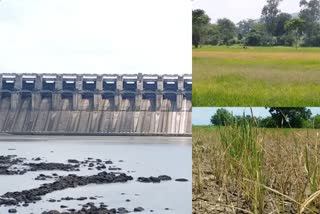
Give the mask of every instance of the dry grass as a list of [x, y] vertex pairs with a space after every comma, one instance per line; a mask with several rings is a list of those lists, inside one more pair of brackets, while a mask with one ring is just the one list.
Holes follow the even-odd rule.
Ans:
[[222, 128], [198, 127], [193, 127], [193, 213], [253, 213], [257, 214], [272, 213], [320, 213], [320, 181], [319, 164], [320, 152], [318, 144], [319, 138], [318, 130], [278, 129], [259, 129], [248, 126], [236, 126]]

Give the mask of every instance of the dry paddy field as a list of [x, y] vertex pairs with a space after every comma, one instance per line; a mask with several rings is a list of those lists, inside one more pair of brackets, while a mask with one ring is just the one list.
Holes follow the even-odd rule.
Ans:
[[290, 47], [260, 47], [244, 49], [240, 47], [203, 47], [199, 49], [193, 49], [193, 105], [196, 106], [286, 106], [320, 106], [320, 48], [303, 48], [296, 50]]
[[230, 127], [216, 128], [206, 126], [202, 127], [193, 127], [193, 213], [252, 213], [256, 214], [275, 213], [320, 213], [320, 159], [319, 130], [307, 129], [265, 129], [252, 127], [248, 125], [235, 125]]

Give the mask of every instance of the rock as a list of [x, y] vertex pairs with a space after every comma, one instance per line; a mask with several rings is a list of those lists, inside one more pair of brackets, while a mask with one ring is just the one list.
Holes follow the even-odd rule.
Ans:
[[189, 179], [181, 178], [177, 178], [179, 179], [175, 179], [175, 181], [182, 182], [187, 182], [188, 180]]
[[9, 208], [8, 213], [17, 213], [17, 210], [13, 208], [11, 209], [10, 210]]
[[[132, 176], [129, 176], [124, 173], [102, 172], [94, 175], [86, 176], [79, 176], [72, 174], [66, 176], [62, 176], [54, 182], [50, 183], [46, 183], [37, 188], [32, 189], [28, 190], [13, 192], [8, 192], [0, 196], [0, 205], [16, 205], [19, 203], [34, 203], [39, 200], [41, 200], [41, 196], [51, 193], [51, 192], [58, 191], [69, 188], [74, 188], [78, 186], [82, 186], [90, 184], [98, 184], [119, 183], [123, 183], [128, 181], [133, 180]], [[64, 200], [74, 199], [70, 197], [66, 197]]]
[[83, 201], [81, 200], [86, 200], [88, 198], [86, 197], [80, 197], [75, 200]]
[[142, 207], [136, 207], [135, 209], [134, 207], [134, 212], [140, 212], [144, 211], [144, 208]]
[[171, 180], [171, 177], [166, 175], [160, 175], [162, 176], [154, 177], [153, 176], [147, 177], [138, 177], [137, 180], [138, 182], [149, 183], [160, 183], [162, 181], [166, 181]]
[[75, 164], [79, 163], [79, 161], [75, 159], [68, 159], [68, 163], [75, 163]]

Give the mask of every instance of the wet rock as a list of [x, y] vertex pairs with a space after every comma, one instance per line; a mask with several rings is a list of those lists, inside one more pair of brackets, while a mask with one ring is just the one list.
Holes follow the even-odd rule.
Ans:
[[89, 176], [78, 176], [73, 174], [67, 175], [69, 176], [64, 176], [58, 179], [52, 183], [48, 183], [44, 184], [37, 188], [22, 191], [18, 192], [8, 192], [1, 196], [0, 197], [0, 205], [17, 205], [18, 203], [35, 202], [41, 200], [41, 196], [45, 195], [52, 192], [61, 190], [69, 188], [74, 188], [78, 186], [82, 186], [90, 184], [96, 184], [119, 183], [123, 183], [133, 179], [132, 177], [127, 175], [124, 173], [102, 172], [97, 174]]
[[121, 168], [117, 167], [109, 167], [108, 170], [121, 170]]
[[79, 165], [66, 164], [60, 163], [47, 163], [44, 162], [40, 163], [27, 163], [23, 164], [30, 167], [30, 171], [48, 170], [54, 170], [69, 171], [73, 171], [77, 168], [79, 168]]
[[164, 181], [171, 180], [171, 177], [166, 175], [162, 175], [157, 177], [150, 176], [152, 177], [138, 177], [137, 180], [138, 182], [147, 183], [161, 183], [159, 182]]
[[13, 208], [11, 209], [10, 210], [9, 208], [8, 213], [17, 213], [17, 210]]
[[81, 200], [86, 200], [88, 198], [86, 197], [80, 197], [75, 200], [83, 201]]
[[157, 177], [162, 181], [165, 181], [172, 180], [172, 178], [170, 176], [166, 175], [161, 175]]
[[135, 207], [133, 211], [136, 212], [140, 212], [144, 211], [144, 208], [142, 207], [136, 207], [136, 209]]
[[187, 182], [188, 180], [189, 179], [181, 178], [177, 178], [179, 179], [175, 179], [175, 181], [182, 182]]
[[77, 164], [79, 163], [79, 161], [75, 159], [68, 159], [68, 163], [72, 163]]

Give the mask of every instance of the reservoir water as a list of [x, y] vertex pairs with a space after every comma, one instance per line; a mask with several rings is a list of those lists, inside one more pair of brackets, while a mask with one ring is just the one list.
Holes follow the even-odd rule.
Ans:
[[[74, 136], [70, 137], [58, 136], [13, 136], [5, 135], [0, 137], [0, 147], [1, 155], [16, 155], [19, 157], [26, 158], [25, 162], [35, 162], [31, 159], [40, 157], [42, 162], [50, 162], [67, 163], [67, 159], [76, 159], [80, 161], [90, 158], [113, 161], [113, 165], [121, 168], [121, 171], [133, 177], [133, 180], [126, 183], [98, 184], [92, 184], [75, 188], [70, 188], [50, 193], [42, 197], [42, 200], [27, 207], [0, 206], [0, 213], [8, 213], [8, 209], [13, 208], [17, 209], [18, 213], [32, 213], [36, 214], [44, 211], [53, 210], [66, 211], [59, 206], [65, 205], [69, 208], [80, 209], [82, 204], [93, 201], [96, 205], [102, 202], [110, 208], [124, 207], [131, 212], [136, 207], [142, 207], [146, 210], [141, 213], [150, 213], [150, 209], [157, 213], [164, 213], [191, 214], [192, 210], [192, 142], [190, 137], [94, 137]], [[34, 180], [39, 174], [52, 175], [52, 173], [56, 173], [61, 176], [70, 174], [85, 175], [92, 175], [101, 172], [95, 169], [89, 171], [87, 167], [81, 167], [79, 171], [75, 172], [57, 171], [42, 171], [28, 172], [22, 175], [0, 175], [0, 195], [10, 192], [26, 190], [39, 187], [43, 183], [53, 182], [54, 179], [42, 181]], [[139, 176], [147, 177], [160, 175], [169, 175], [174, 180], [158, 183], [142, 183], [135, 181]], [[79, 201], [75, 200], [56, 202], [48, 202], [49, 198], [57, 200], [67, 196], [72, 197], [95, 197], [97, 200], [89, 200]], [[190, 181], [185, 182], [180, 182], [174, 181], [178, 178], [185, 178]]]

